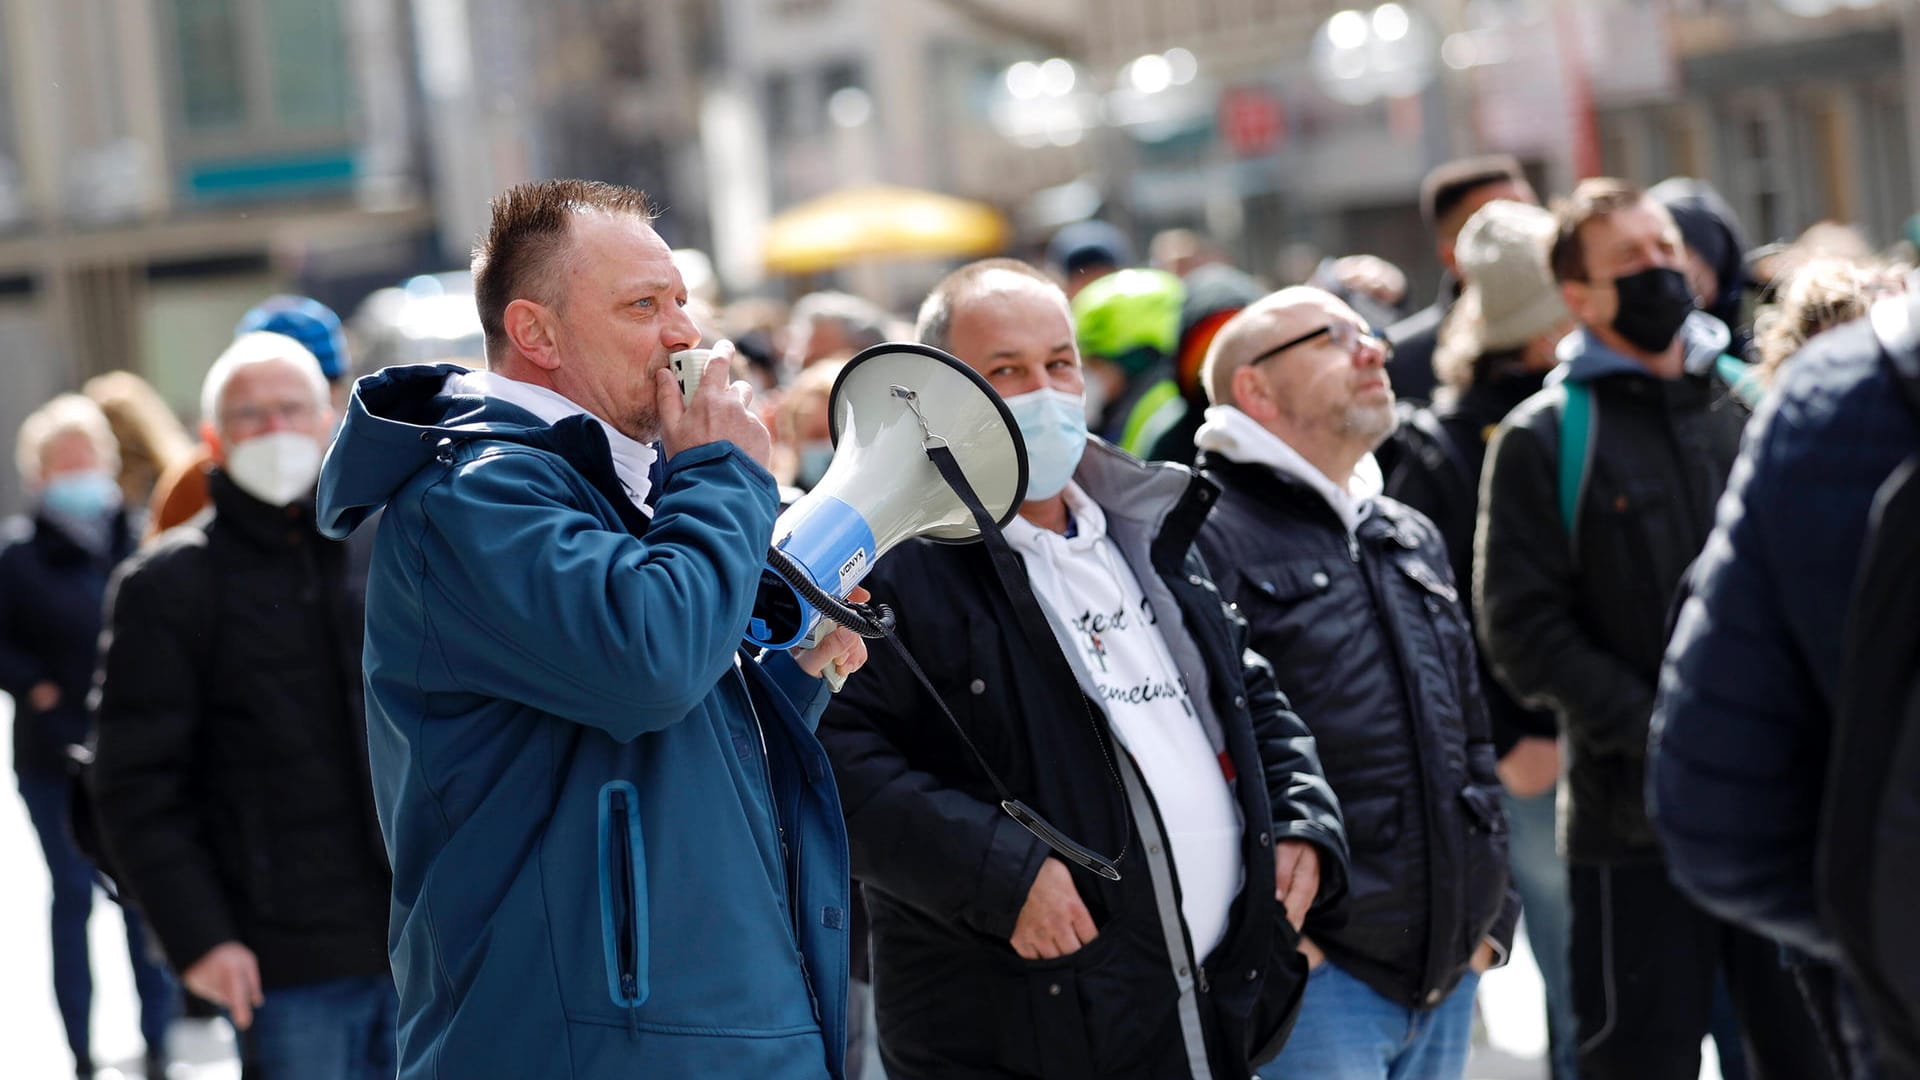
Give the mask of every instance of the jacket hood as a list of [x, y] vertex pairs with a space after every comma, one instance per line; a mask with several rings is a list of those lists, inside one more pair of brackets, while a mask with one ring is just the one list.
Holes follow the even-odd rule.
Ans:
[[[1642, 364], [1610, 348], [1591, 335], [1585, 327], [1578, 327], [1559, 342], [1555, 353], [1560, 363], [1546, 378], [1546, 385], [1554, 385], [1563, 380], [1588, 381], [1615, 374], [1647, 374], [1647, 370]], [[1731, 334], [1725, 324], [1705, 312], [1696, 311], [1689, 315], [1680, 332], [1685, 354], [1683, 368], [1689, 374], [1707, 374], [1731, 343]]]
[[323, 534], [340, 540], [388, 502], [423, 466], [443, 456], [443, 442], [485, 437], [537, 443], [550, 427], [519, 407], [491, 398], [446, 394], [443, 389], [448, 377], [467, 369], [451, 364], [395, 366], [357, 380], [348, 404], [345, 418], [324, 460], [317, 492], [318, 526]]
[[1704, 309], [1730, 326], [1739, 320], [1742, 296], [1748, 284], [1745, 256], [1746, 244], [1741, 224], [1732, 209], [1710, 184], [1696, 179], [1675, 177], [1655, 185], [1646, 192], [1673, 216], [1686, 244], [1713, 268], [1718, 282], [1718, 294], [1712, 305]]

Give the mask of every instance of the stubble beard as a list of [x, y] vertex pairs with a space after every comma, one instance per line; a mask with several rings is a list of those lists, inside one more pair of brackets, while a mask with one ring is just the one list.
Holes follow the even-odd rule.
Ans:
[[1389, 401], [1379, 404], [1350, 403], [1341, 410], [1335, 426], [1337, 432], [1369, 453], [1381, 445], [1392, 431], [1396, 423], [1393, 402]]

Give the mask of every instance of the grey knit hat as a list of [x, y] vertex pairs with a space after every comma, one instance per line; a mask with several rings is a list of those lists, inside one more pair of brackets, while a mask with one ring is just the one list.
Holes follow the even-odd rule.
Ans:
[[1552, 213], [1539, 207], [1506, 200], [1494, 200], [1481, 208], [1464, 224], [1455, 245], [1456, 265], [1479, 313], [1483, 327], [1482, 350], [1491, 351], [1516, 348], [1572, 320], [1548, 265], [1548, 252], [1557, 227]]

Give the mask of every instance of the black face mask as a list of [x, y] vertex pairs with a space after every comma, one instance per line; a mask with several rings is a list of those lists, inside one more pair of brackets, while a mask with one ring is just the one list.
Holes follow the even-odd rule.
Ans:
[[1662, 353], [1671, 343], [1688, 316], [1695, 310], [1693, 294], [1682, 272], [1674, 269], [1656, 267], [1614, 279], [1614, 285], [1618, 300], [1618, 308], [1611, 327], [1633, 346], [1647, 353]]

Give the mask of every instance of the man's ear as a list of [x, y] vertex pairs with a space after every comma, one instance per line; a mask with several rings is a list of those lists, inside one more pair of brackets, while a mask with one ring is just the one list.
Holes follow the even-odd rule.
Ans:
[[1564, 304], [1577, 321], [1586, 323], [1586, 307], [1591, 287], [1589, 283], [1577, 281], [1563, 281], [1559, 286]]
[[516, 350], [537, 367], [547, 372], [560, 367], [560, 356], [555, 332], [556, 321], [551, 310], [532, 300], [521, 298], [511, 302], [503, 313], [503, 330]]
[[1256, 421], [1265, 422], [1278, 414], [1271, 387], [1253, 366], [1244, 366], [1234, 372], [1231, 382], [1233, 404], [1241, 411]]

